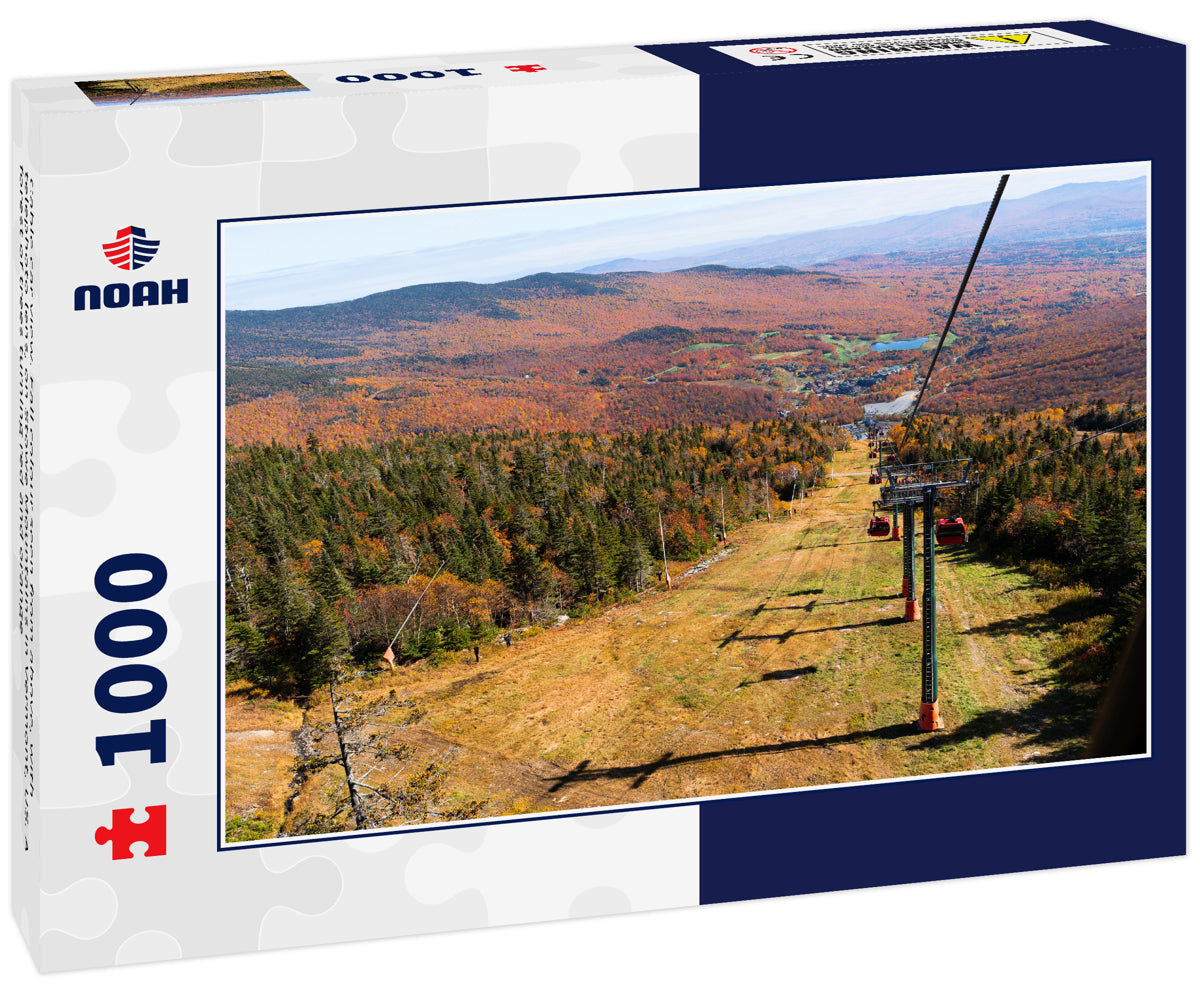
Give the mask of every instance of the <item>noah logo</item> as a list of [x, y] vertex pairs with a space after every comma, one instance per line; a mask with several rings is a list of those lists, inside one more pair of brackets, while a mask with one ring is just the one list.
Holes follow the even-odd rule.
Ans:
[[160, 241], [148, 239], [144, 228], [129, 225], [118, 231], [114, 242], [102, 244], [104, 255], [113, 265], [124, 270], [137, 270], [150, 262], [158, 251]]
[[[120, 282], [103, 285], [80, 285], [74, 289], [74, 310], [78, 311], [178, 304], [185, 304], [188, 300], [188, 279], [181, 278], [176, 280], [142, 281], [130, 284]], [[103, 254], [111, 264], [123, 270], [137, 270], [148, 264], [156, 257], [161, 241], [148, 238], [144, 228], [131, 225], [117, 231], [115, 241], [102, 244]]]

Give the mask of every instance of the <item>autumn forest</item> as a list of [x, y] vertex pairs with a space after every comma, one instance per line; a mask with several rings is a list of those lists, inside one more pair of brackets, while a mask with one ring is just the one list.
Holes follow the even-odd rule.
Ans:
[[[840, 460], [878, 417], [894, 448], [902, 439], [903, 398], [919, 386], [964, 268], [965, 247], [851, 255], [811, 267], [700, 265], [669, 271], [539, 273], [496, 283], [451, 282], [401, 287], [348, 302], [270, 310], [229, 310], [225, 316], [225, 543], [226, 677], [233, 714], [300, 714], [276, 756], [274, 792], [242, 785], [230, 765], [229, 839], [260, 838], [541, 809], [501, 798], [484, 782], [456, 786], [454, 746], [388, 739], [378, 721], [416, 733], [426, 711], [414, 689], [367, 690], [377, 673], [485, 661], [489, 652], [674, 587], [715, 559], [737, 559], [730, 537], [744, 526], [801, 525], [805, 503], [867, 480]], [[1039, 588], [1074, 590], [1078, 627], [1063, 627], [1055, 675], [1093, 709], [1128, 636], [1145, 590], [1146, 442], [1146, 267], [1144, 233], [1095, 227], [1083, 237], [1000, 242], [980, 259], [900, 461], [972, 457], [980, 485], [955, 503], [971, 529], [971, 558], [1019, 569]], [[386, 759], [388, 779], [364, 781]], [[900, 399], [895, 416], [872, 409]]]

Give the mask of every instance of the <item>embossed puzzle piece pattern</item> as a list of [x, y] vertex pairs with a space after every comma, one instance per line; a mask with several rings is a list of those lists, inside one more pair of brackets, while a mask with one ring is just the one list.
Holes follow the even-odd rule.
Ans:
[[355, 133], [342, 112], [342, 97], [322, 97], [296, 101], [267, 101], [262, 106], [263, 121], [262, 160], [266, 163], [302, 162], [332, 159], [346, 155], [353, 149], [356, 139]]
[[[488, 910], [483, 894], [476, 888], [460, 887], [433, 902], [413, 896], [405, 879], [414, 859], [425, 847], [438, 846], [456, 854], [469, 854], [482, 846], [485, 837], [479, 828], [459, 828], [440, 831], [385, 833], [321, 843], [270, 846], [261, 850], [263, 863], [270, 868], [292, 867], [300, 860], [327, 857], [335, 862], [344, 883], [338, 902], [325, 912], [307, 915], [292, 908], [273, 908], [262, 918], [259, 948], [326, 942], [330, 940], [353, 940], [476, 927], [488, 924]], [[385, 910], [378, 907], [379, 901], [389, 902]]]
[[[97, 110], [89, 120], [86, 143], [46, 142], [42, 193], [48, 202], [80, 205], [69, 219], [43, 220], [45, 240], [62, 247], [62, 273], [97, 286], [135, 280], [102, 252], [122, 228], [136, 227], [161, 246], [136, 279], [190, 280], [189, 312], [163, 306], [89, 313], [90, 327], [70, 323], [42, 362], [39, 398], [42, 538], [56, 541], [40, 568], [43, 683], [47, 691], [72, 686], [71, 709], [38, 722], [44, 777], [39, 825], [45, 857], [57, 861], [43, 876], [39, 936], [48, 968], [112, 964], [690, 903], [696, 898], [694, 861], [687, 852], [646, 852], [647, 844], [695, 843], [695, 815], [666, 810], [657, 836], [650, 812], [619, 818], [557, 819], [218, 850], [224, 813], [218, 790], [219, 590], [214, 558], [218, 547], [215, 219], [625, 190], [647, 175], [654, 151], [599, 149], [581, 124], [567, 138], [527, 125], [509, 129], [516, 105], [496, 90], [528, 94], [527, 113], [565, 117], [566, 90], [539, 85], [493, 88], [464, 86], [323, 98], [164, 104]], [[95, 735], [138, 733], [152, 713], [119, 720], [97, 708], [91, 688], [101, 670], [89, 659], [99, 610], [90, 575], [132, 528], [142, 551], [171, 553], [169, 581], [152, 605], [168, 625], [168, 638], [153, 660], [167, 678], [164, 762], [141, 753], [119, 755], [114, 766], [83, 770], [80, 762], [97, 762]], [[643, 54], [596, 51], [561, 58], [555, 66], [590, 80], [606, 74], [651, 72], [656, 64]], [[606, 107], [606, 116], [631, 121], [621, 143], [653, 142], [677, 109], [642, 98], [636, 115]], [[47, 294], [57, 318], [72, 319], [71, 286]], [[674, 102], [676, 80], [668, 80], [661, 98]], [[685, 163], [676, 186], [690, 184], [691, 168]], [[512, 53], [512, 65], [534, 61], [528, 53]]]
[[[113, 862], [103, 869], [120, 901], [116, 920], [100, 933], [82, 942], [61, 928], [43, 928], [41, 939], [47, 962], [53, 967], [55, 957], [71, 957], [70, 966], [100, 966], [126, 960], [162, 959], [137, 945], [174, 950], [167, 938], [179, 945], [176, 955], [189, 956], [257, 949], [262, 918], [275, 907], [306, 915], [317, 915], [334, 906], [342, 892], [343, 879], [335, 862], [316, 856], [299, 860], [285, 869], [271, 870], [264, 865], [259, 849], [217, 853], [214, 820], [220, 816], [215, 797], [174, 797], [168, 798], [166, 854]], [[59, 893], [95, 870], [95, 853], [107, 858], [104, 848], [87, 847], [89, 831], [104, 814], [87, 808], [43, 812], [46, 852], [62, 862], [50, 877], [49, 893]], [[99, 926], [106, 900], [95, 894], [77, 903], [88, 912], [80, 918], [89, 932]], [[139, 777], [138, 789], [153, 794], [155, 785], [151, 772]]]
[[[214, 481], [216, 474], [216, 417], [212, 409], [216, 374], [202, 373], [157, 382], [152, 372], [131, 374], [129, 381], [103, 380], [43, 385], [39, 397], [42, 444], [40, 462], [46, 497], [39, 521], [43, 535], [62, 544], [43, 549], [40, 586], [42, 597], [70, 594], [90, 595], [92, 572], [111, 555], [111, 532], [100, 527], [104, 518], [117, 514], [137, 525], [143, 548], [151, 553], [159, 543], [174, 551], [180, 525], [191, 525], [215, 543]], [[187, 548], [172, 563], [170, 589], [202, 581], [215, 582], [212, 549]], [[203, 535], [194, 536], [198, 548]]]
[[481, 892], [487, 904], [489, 925], [506, 924], [569, 916], [574, 912], [596, 914], [602, 902], [616, 903], [624, 910], [646, 910], [698, 902], [698, 807], [684, 806], [645, 812], [616, 813], [575, 818], [547, 818], [534, 823], [487, 826], [483, 844], [468, 854], [441, 843], [425, 846], [414, 855], [406, 871], [406, 888], [419, 902], [436, 903], [469, 888]]
[[107, 509], [116, 495], [116, 478], [111, 468], [98, 460], [88, 459], [76, 463], [58, 473], [50, 474], [43, 473], [40, 485], [43, 510], [51, 508], [60, 508], [76, 516], [86, 518], [95, 516]]
[[95, 877], [87, 877], [75, 881], [57, 893], [40, 892], [40, 900], [43, 935], [57, 933], [79, 940], [97, 939], [111, 928], [118, 912], [118, 900], [116, 892], [107, 882]]
[[105, 109], [82, 115], [47, 116], [41, 127], [40, 148], [42, 170], [48, 174], [72, 175], [105, 173], [116, 170], [127, 162], [130, 156], [129, 146], [116, 127], [116, 111]]
[[[512, 200], [567, 195], [570, 183], [582, 160], [582, 153], [571, 145], [560, 143], [529, 143], [517, 146], [497, 146], [489, 152], [491, 196], [497, 200]], [[532, 161], [538, 165], [537, 172], [531, 172], [528, 167]]]
[[263, 139], [263, 108], [258, 102], [230, 101], [210, 104], [186, 102], [180, 105], [181, 123], [167, 150], [167, 156], [177, 164], [198, 167], [207, 167], [246, 163], [256, 163], [261, 159]]
[[[695, 106], [695, 80], [681, 77], [668, 77], [655, 81], [649, 93], [644, 80], [610, 80], [604, 83], [550, 83], [528, 88], [497, 88], [489, 95], [488, 146], [498, 147], [553, 143], [567, 145], [577, 150], [581, 159], [568, 184], [567, 194], [647, 190], [650, 186], [630, 171], [641, 164], [624, 160], [621, 152], [628, 143], [651, 136], [676, 135], [687, 137], [688, 148], [698, 149], [699, 121]], [[699, 161], [695, 154], [675, 163], [674, 187], [690, 187], [699, 183], [698, 172], [687, 168]], [[613, 106], [620, 107], [620, 114], [613, 114]]]
[[[397, 133], [403, 134], [403, 122], [411, 100], [430, 99], [429, 95], [369, 94], [345, 97], [341, 111], [356, 137], [353, 148], [338, 158], [262, 164], [262, 211], [268, 214], [295, 212], [318, 201], [318, 208], [329, 210], [384, 208], [454, 201], [481, 201], [487, 199], [487, 150], [456, 147], [442, 151], [431, 149], [428, 129], [417, 130], [415, 150], [403, 149], [394, 142]], [[469, 113], [475, 95], [463, 99], [464, 92], [446, 92], [465, 104]], [[457, 130], [447, 130], [447, 137], [457, 135]]]

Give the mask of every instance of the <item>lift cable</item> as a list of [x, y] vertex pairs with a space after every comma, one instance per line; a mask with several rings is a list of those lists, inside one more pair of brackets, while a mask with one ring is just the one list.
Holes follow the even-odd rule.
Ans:
[[952, 324], [1000, 200], [1010, 175], [1005, 173], [1000, 180], [953, 304], [946, 321], [916, 402], [905, 426], [904, 436], [896, 450], [897, 457], [907, 440], [940, 353]]

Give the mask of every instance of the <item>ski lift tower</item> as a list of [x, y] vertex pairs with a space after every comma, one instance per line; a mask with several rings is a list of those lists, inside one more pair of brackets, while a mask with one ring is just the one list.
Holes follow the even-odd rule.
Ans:
[[873, 502], [873, 511], [886, 511], [891, 514], [894, 528], [896, 527], [903, 544], [900, 594], [905, 600], [904, 621], [914, 621], [919, 618], [915, 596], [914, 525], [914, 514], [915, 502], [902, 502], [896, 501], [887, 503], [880, 500]]
[[[906, 597], [906, 619], [916, 619], [913, 591], [915, 528], [915, 509], [920, 505], [923, 513], [922, 547], [924, 578], [921, 618], [923, 622], [922, 687], [919, 727], [924, 731], [942, 728], [938, 707], [936, 592], [934, 548], [938, 541], [936, 507], [940, 496], [960, 495], [971, 486], [971, 459], [906, 464], [899, 462], [939, 357], [967, 287], [1010, 175], [1004, 173], [999, 181], [953, 303], [949, 311], [919, 392], [895, 452], [887, 456], [886, 464], [881, 450], [878, 472], [870, 478], [880, 485], [880, 504], [903, 510], [905, 527], [903, 580]], [[966, 538], [961, 520], [957, 520], [956, 532], [944, 534], [943, 543], [963, 543]]]
[[918, 723], [921, 730], [935, 730], [944, 727], [938, 708], [937, 615], [935, 568], [936, 510], [939, 498], [959, 497], [972, 486], [971, 473], [973, 459], [964, 459], [921, 464], [892, 464], [881, 470], [886, 481], [881, 485], [879, 507], [890, 507], [903, 512], [904, 522], [903, 576], [907, 593], [905, 618], [910, 620], [909, 609], [915, 613], [914, 587], [915, 557], [915, 509], [920, 506], [923, 516], [921, 548], [923, 563], [923, 590], [920, 616], [922, 623], [921, 699]]

